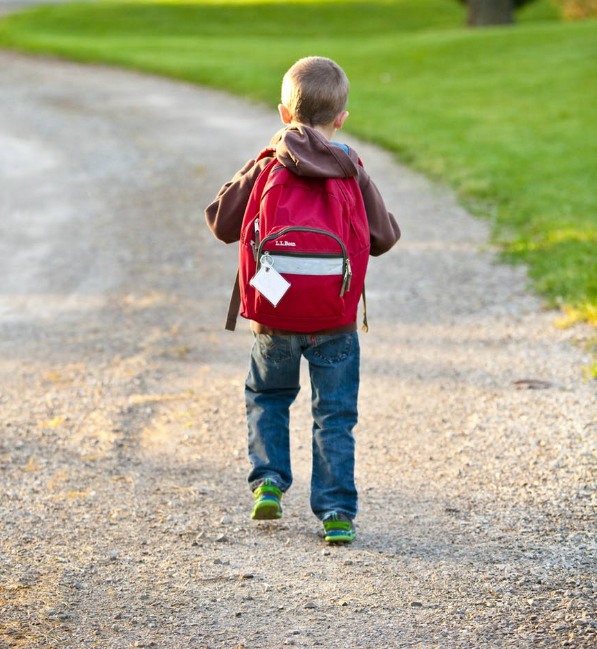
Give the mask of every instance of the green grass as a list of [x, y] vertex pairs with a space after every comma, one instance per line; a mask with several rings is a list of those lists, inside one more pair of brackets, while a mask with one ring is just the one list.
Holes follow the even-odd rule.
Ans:
[[0, 21], [0, 44], [26, 51], [52, 53], [84, 61], [98, 61], [127, 66], [225, 89], [274, 105], [278, 103], [281, 75], [299, 57], [316, 54], [333, 57], [342, 65], [351, 79], [350, 116], [346, 128], [359, 136], [382, 144], [412, 166], [452, 185], [468, 208], [491, 219], [495, 238], [510, 261], [527, 263], [535, 286], [552, 305], [562, 305], [577, 317], [597, 322], [597, 231], [595, 131], [597, 22], [561, 23], [554, 7], [547, 1], [534, 2], [519, 14], [517, 27], [476, 30], [463, 29], [464, 9], [455, 0], [331, 1], [323, 2], [230, 1], [156, 2], [110, 2], [46, 6]]

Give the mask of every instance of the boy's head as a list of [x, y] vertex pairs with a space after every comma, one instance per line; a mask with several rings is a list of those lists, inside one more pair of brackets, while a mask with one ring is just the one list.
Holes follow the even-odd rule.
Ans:
[[316, 127], [332, 126], [340, 128], [348, 114], [345, 110], [348, 101], [349, 83], [348, 78], [340, 66], [330, 59], [322, 57], [307, 57], [299, 60], [287, 71], [283, 79], [282, 88], [282, 103], [279, 108], [283, 123], [298, 123]]

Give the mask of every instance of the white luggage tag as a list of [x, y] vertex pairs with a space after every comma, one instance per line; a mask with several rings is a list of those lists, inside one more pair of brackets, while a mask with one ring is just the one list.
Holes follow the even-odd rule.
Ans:
[[260, 269], [249, 282], [255, 289], [275, 307], [290, 287], [292, 285], [273, 268], [274, 261], [270, 255], [266, 254], [261, 257]]

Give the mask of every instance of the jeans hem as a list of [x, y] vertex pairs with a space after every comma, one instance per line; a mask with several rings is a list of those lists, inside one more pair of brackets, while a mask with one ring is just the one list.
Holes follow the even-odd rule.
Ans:
[[271, 476], [267, 476], [254, 480], [249, 483], [249, 486], [252, 492], [253, 492], [264, 484], [265, 484], [266, 480], [270, 480], [272, 485], [279, 489], [283, 493], [285, 493], [288, 487], [284, 487], [279, 480], [276, 480], [276, 478]]
[[336, 508], [328, 511], [321, 515], [315, 514], [318, 519], [322, 522], [328, 517], [332, 516], [334, 514], [338, 515], [342, 514], [348, 518], [352, 521], [356, 518], [356, 514], [353, 514], [341, 509]]

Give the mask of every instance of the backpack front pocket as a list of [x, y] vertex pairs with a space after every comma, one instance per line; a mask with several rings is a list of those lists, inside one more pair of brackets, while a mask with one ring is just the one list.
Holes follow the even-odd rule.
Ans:
[[346, 289], [346, 261], [343, 255], [328, 253], [321, 254], [313, 253], [279, 253], [266, 251], [259, 259], [259, 264], [265, 263], [271, 266], [290, 283], [290, 288], [275, 307], [257, 291], [255, 295], [255, 313], [287, 317], [298, 321], [322, 319], [343, 316], [345, 312], [344, 293]]

